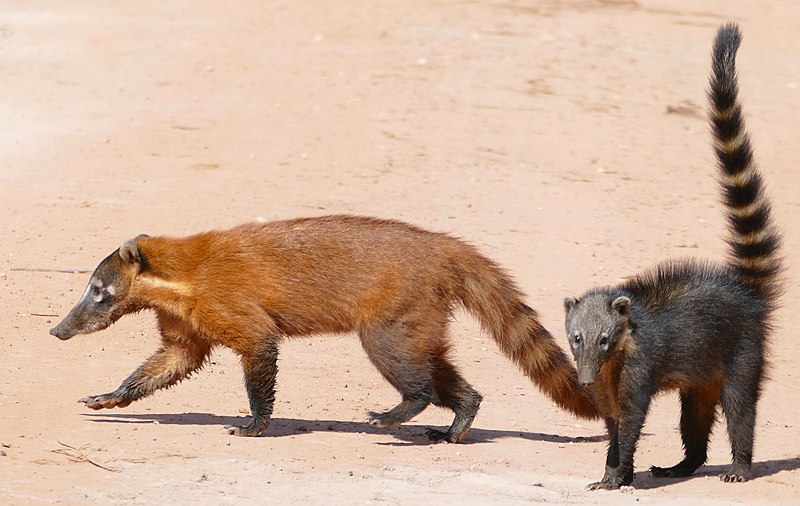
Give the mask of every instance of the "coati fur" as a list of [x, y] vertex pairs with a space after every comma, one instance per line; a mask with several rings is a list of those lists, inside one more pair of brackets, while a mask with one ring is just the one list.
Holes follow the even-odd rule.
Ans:
[[741, 41], [740, 29], [733, 23], [719, 28], [713, 48], [713, 62], [709, 93], [710, 119], [730, 232], [728, 262], [722, 265], [698, 260], [668, 261], [615, 287], [593, 289], [579, 298], [565, 297], [566, 327], [581, 383], [591, 387], [611, 437], [602, 481], [588, 485], [592, 489], [611, 489], [632, 483], [634, 451], [653, 395], [666, 389], [679, 389], [681, 404], [681, 434], [686, 457], [673, 467], [651, 467], [653, 477], [681, 477], [690, 475], [706, 461], [709, 436], [716, 420], [718, 404], [725, 415], [732, 452], [732, 466], [720, 478], [728, 483], [750, 479], [757, 402], [765, 375], [765, 356], [772, 318], [781, 289], [780, 235], [773, 224], [770, 207], [753, 156], [738, 97], [735, 56]]
[[402, 395], [402, 402], [385, 413], [368, 413], [370, 424], [388, 428], [410, 420], [431, 403], [451, 409], [456, 417], [447, 431], [428, 430], [430, 439], [458, 442], [467, 434], [483, 397], [464, 379], [448, 357], [451, 347], [446, 331], [455, 306], [462, 304], [497, 342], [500, 348], [558, 405], [582, 418], [598, 417], [590, 392], [578, 384], [574, 365], [539, 321], [536, 312], [523, 302], [523, 295], [508, 274], [469, 244], [448, 235], [427, 231], [399, 221], [342, 215], [251, 224], [179, 238], [140, 236], [128, 241], [101, 262], [92, 275], [83, 297], [51, 334], [63, 339], [104, 329], [126, 314], [150, 308], [156, 313], [163, 344], [159, 350], [110, 393], [80, 399], [91, 409], [123, 407], [164, 387], [173, 385], [201, 367], [216, 345], [233, 349], [241, 358], [252, 417], [248, 426], [228, 428], [233, 435], [257, 436], [267, 429], [273, 409], [279, 343], [285, 338], [356, 331], [372, 363]]

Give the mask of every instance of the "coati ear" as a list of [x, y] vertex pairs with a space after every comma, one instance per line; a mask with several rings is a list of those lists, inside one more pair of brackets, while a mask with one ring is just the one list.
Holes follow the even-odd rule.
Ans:
[[565, 312], [568, 313], [574, 308], [577, 303], [578, 302], [576, 298], [570, 295], [567, 295], [564, 299], [563, 301]]
[[612, 309], [616, 311], [620, 316], [627, 316], [629, 313], [630, 303], [630, 299], [624, 296], [620, 296], [613, 301], [611, 305]]
[[140, 253], [136, 244], [134, 240], [127, 240], [120, 246], [119, 251], [119, 255], [123, 261], [128, 264], [135, 265], [141, 265], [141, 258]]

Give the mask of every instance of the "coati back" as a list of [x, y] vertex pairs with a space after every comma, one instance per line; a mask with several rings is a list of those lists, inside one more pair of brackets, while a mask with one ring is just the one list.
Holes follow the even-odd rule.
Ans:
[[598, 416], [588, 390], [578, 385], [574, 367], [549, 333], [543, 328], [511, 278], [472, 246], [445, 234], [431, 232], [397, 221], [351, 216], [331, 216], [242, 225], [231, 230], [207, 232], [183, 238], [141, 236], [126, 242], [97, 267], [80, 302], [51, 333], [62, 339], [106, 328], [123, 315], [144, 309], [156, 310], [163, 346], [113, 392], [81, 399], [90, 409], [121, 407], [183, 379], [203, 365], [214, 346], [225, 345], [240, 354], [252, 416], [249, 426], [229, 428], [233, 435], [254, 436], [266, 431], [274, 404], [278, 343], [284, 338], [325, 333], [357, 332], [371, 361], [402, 395], [402, 403], [384, 413], [369, 413], [370, 423], [383, 428], [409, 421], [431, 403], [451, 409], [456, 417], [447, 432], [429, 430], [430, 439], [457, 442], [466, 435], [483, 397], [466, 382], [449, 359], [448, 325], [455, 304], [466, 306], [507, 355], [557, 404], [583, 418]]
[[720, 403], [726, 418], [733, 459], [731, 469], [720, 477], [727, 482], [750, 479], [756, 407], [764, 377], [766, 347], [773, 313], [781, 290], [779, 249], [780, 237], [773, 224], [761, 177], [753, 162], [750, 140], [744, 129], [742, 110], [737, 100], [735, 57], [742, 36], [737, 26], [731, 23], [720, 28], [715, 41], [709, 94], [710, 119], [730, 233], [728, 263], [721, 265], [695, 260], [669, 261], [616, 287], [593, 289], [579, 298], [565, 297], [566, 327], [581, 383], [591, 386], [610, 436], [604, 477], [589, 488], [614, 488], [632, 483], [634, 451], [653, 395], [662, 390], [674, 388], [681, 392], [681, 432], [686, 458], [670, 468], [651, 467], [654, 477], [688, 476], [706, 461], [708, 441]]

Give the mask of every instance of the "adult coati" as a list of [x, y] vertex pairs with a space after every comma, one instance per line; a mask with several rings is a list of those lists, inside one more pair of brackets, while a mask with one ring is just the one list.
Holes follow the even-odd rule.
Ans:
[[713, 50], [713, 68], [709, 89], [710, 117], [730, 231], [728, 263], [719, 265], [693, 260], [667, 262], [616, 287], [593, 289], [578, 299], [565, 297], [566, 327], [581, 383], [591, 386], [610, 436], [604, 478], [588, 488], [615, 488], [632, 483], [634, 451], [653, 395], [664, 389], [678, 388], [681, 401], [681, 433], [686, 457], [672, 468], [651, 467], [654, 477], [688, 476], [706, 461], [708, 441], [719, 403], [726, 418], [732, 451], [732, 467], [720, 477], [728, 483], [750, 479], [756, 409], [764, 375], [766, 346], [777, 298], [781, 291], [779, 247], [780, 237], [773, 224], [761, 177], [752, 160], [751, 148], [737, 96], [735, 57], [742, 36], [736, 24], [725, 25], [718, 31]]
[[229, 427], [231, 435], [256, 436], [266, 430], [273, 410], [279, 341], [287, 337], [356, 331], [371, 361], [402, 396], [402, 402], [387, 413], [369, 413], [369, 422], [378, 427], [396, 426], [411, 419], [431, 403], [451, 409], [456, 417], [447, 431], [428, 430], [430, 439], [458, 442], [466, 435], [483, 397], [463, 379], [447, 356], [451, 346], [445, 332], [455, 304], [461, 304], [475, 316], [500, 347], [558, 405], [582, 418], [598, 417], [589, 391], [578, 384], [573, 364], [538, 320], [509, 275], [471, 246], [448, 235], [428, 231], [397, 221], [351, 216], [331, 216], [251, 224], [179, 238], [140, 236], [127, 242], [100, 263], [92, 275], [83, 297], [51, 334], [63, 339], [104, 329], [126, 314], [150, 308], [156, 312], [163, 346], [111, 393], [80, 399], [91, 409], [123, 407], [161, 388], [172, 385], [202, 366], [214, 346], [225, 345], [240, 355], [253, 420], [245, 427]]

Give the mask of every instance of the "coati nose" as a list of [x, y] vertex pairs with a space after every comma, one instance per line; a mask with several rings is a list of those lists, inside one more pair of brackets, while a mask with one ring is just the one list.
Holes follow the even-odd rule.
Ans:
[[595, 377], [591, 372], [585, 372], [578, 370], [578, 382], [583, 386], [590, 386], [594, 383]]
[[50, 334], [62, 340], [67, 340], [71, 336], [65, 334], [60, 328], [60, 325], [53, 328], [49, 331]]

